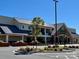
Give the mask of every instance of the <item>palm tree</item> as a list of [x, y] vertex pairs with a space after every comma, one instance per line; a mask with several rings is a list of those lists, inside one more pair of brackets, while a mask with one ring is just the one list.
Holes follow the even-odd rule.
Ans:
[[34, 17], [32, 21], [33, 29], [32, 34], [34, 37], [34, 42], [36, 42], [36, 49], [37, 47], [38, 41], [37, 40], [37, 36], [40, 34], [41, 28], [44, 24], [43, 18], [42, 20], [41, 17]]

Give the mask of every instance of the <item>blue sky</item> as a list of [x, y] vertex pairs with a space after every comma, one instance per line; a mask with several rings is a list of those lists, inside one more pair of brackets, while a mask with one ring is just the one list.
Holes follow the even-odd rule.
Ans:
[[[54, 2], [51, 0], [0, 0], [0, 15], [6, 16], [17, 17], [28, 19], [31, 19], [35, 17], [35, 16], [39, 16], [43, 18], [45, 22], [50, 24], [54, 23]], [[79, 0], [59, 0], [58, 5], [58, 23], [61, 23], [59, 22], [63, 23], [63, 22], [69, 27], [76, 28], [78, 33], [79, 33]]]

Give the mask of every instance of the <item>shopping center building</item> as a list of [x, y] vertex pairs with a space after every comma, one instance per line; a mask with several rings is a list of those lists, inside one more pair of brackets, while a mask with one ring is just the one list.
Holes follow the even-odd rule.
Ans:
[[[0, 41], [3, 42], [19, 42], [17, 41], [24, 42], [32, 42], [32, 41], [34, 38], [32, 34], [32, 20], [25, 19], [13, 17], [4, 16], [0, 16]], [[50, 25], [45, 23], [45, 24], [41, 29], [41, 31], [37, 38], [37, 39], [40, 43], [51, 44], [57, 43], [62, 44], [77, 43], [79, 43], [79, 36], [76, 32], [76, 29], [67, 27], [66, 24], [62, 23], [58, 23], [57, 26], [57, 39], [55, 39], [55, 32], [56, 34], [55, 29], [55, 25], [54, 24], [50, 24]]]

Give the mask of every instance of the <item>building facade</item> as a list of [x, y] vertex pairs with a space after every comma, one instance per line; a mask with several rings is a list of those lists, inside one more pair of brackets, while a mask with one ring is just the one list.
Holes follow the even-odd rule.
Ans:
[[[31, 24], [32, 26], [32, 21], [30, 20], [20, 18], [10, 17], [4, 16], [0, 16], [0, 41], [7, 42], [15, 42], [19, 41], [24, 42], [32, 42], [33, 38], [34, 40], [32, 33], [32, 28]], [[78, 43], [79, 39], [79, 35], [77, 34], [75, 29], [69, 28], [63, 23], [58, 23], [57, 26], [57, 32], [58, 30], [57, 35], [57, 39], [55, 39], [55, 27], [54, 29], [55, 25], [50, 24], [52, 25], [45, 24], [41, 29], [41, 31], [37, 38], [38, 41], [42, 43], [48, 44], [52, 44], [57, 43], [62, 44], [77, 43]]]

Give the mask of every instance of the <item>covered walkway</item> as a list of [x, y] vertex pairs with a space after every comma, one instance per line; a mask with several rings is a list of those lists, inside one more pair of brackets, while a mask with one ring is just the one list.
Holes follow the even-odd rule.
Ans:
[[10, 42], [14, 42], [21, 41], [22, 42], [27, 41], [27, 37], [30, 37], [31, 39], [32, 35], [24, 34], [17, 33], [13, 33], [11, 34], [0, 34], [0, 41], [7, 42], [7, 43]]

